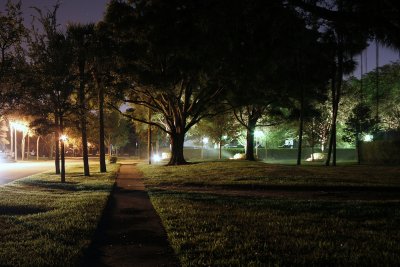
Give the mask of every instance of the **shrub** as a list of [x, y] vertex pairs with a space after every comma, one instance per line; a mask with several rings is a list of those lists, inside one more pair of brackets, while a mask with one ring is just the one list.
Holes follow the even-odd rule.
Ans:
[[400, 164], [400, 141], [394, 140], [395, 141], [378, 140], [380, 141], [375, 141], [367, 143], [363, 143], [361, 147], [361, 160], [363, 163], [382, 164]]
[[112, 163], [116, 163], [118, 158], [115, 156], [110, 156], [108, 160], [110, 162], [108, 163], [114, 164]]

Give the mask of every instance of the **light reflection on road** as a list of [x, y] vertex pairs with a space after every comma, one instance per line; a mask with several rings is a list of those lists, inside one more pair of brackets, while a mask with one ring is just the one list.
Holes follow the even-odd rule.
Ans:
[[[54, 171], [55, 165], [54, 160], [40, 161], [36, 161], [32, 161], [18, 162], [14, 162], [10, 163], [0, 162], [0, 185], [5, 185], [3, 184], [9, 183], [15, 180], [29, 176], [34, 174], [41, 173], [47, 171]], [[67, 167], [70, 163], [81, 163], [83, 159], [79, 158], [67, 158], [66, 163]], [[88, 159], [92, 162], [98, 161], [98, 158], [94, 157]]]
[[0, 163], [0, 185], [5, 184], [24, 177], [43, 172], [51, 170], [54, 168], [54, 161], [46, 161], [36, 162], [30, 161], [32, 162]]

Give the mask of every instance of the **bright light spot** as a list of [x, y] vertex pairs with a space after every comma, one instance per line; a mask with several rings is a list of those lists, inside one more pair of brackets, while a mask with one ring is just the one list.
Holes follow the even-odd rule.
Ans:
[[209, 142], [209, 138], [205, 137], [204, 137], [202, 141], [203, 141], [203, 144], [207, 144]]
[[240, 159], [244, 159], [245, 158], [245, 154], [237, 153], [233, 156], [234, 157], [230, 159], [234, 159], [237, 160]]
[[224, 140], [227, 140], [228, 136], [226, 135], [222, 136], [223, 141]]
[[68, 140], [68, 139], [67, 135], [64, 135], [64, 134], [60, 136], [60, 140], [64, 142]]
[[254, 132], [254, 136], [257, 138], [260, 138], [264, 136], [264, 133], [261, 131], [257, 130]]
[[26, 132], [28, 131], [28, 127], [25, 122], [13, 121], [14, 122], [10, 122], [11, 127], [18, 131], [22, 132]]
[[369, 142], [373, 141], [373, 136], [374, 135], [369, 134], [365, 135], [363, 139], [365, 142]]
[[155, 162], [159, 162], [163, 159], [159, 156], [161, 155], [156, 154], [152, 156], [152, 160]]
[[164, 159], [169, 159], [171, 157], [171, 153], [165, 152], [164, 151], [161, 155], [161, 157], [164, 161]]

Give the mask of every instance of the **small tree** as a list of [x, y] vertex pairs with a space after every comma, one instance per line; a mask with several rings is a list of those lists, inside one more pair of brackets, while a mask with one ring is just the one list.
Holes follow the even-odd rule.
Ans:
[[362, 103], [354, 107], [348, 119], [345, 124], [346, 124], [345, 131], [346, 135], [343, 137], [344, 141], [351, 142], [355, 142], [357, 154], [357, 159], [359, 165], [360, 163], [360, 146], [362, 135], [375, 130], [377, 123], [376, 119], [372, 118], [372, 112], [370, 108]]
[[224, 141], [228, 141], [224, 137], [224, 136], [234, 137], [238, 131], [239, 126], [235, 121], [233, 114], [229, 113], [223, 113], [215, 116], [216, 117], [208, 118], [203, 120], [192, 129], [191, 134], [194, 138], [201, 140], [205, 136], [211, 139], [211, 141], [218, 144], [219, 148], [219, 159], [222, 159], [222, 146]]

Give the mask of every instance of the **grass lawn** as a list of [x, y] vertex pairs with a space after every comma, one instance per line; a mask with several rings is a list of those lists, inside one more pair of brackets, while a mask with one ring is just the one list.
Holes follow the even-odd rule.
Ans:
[[91, 177], [84, 177], [81, 163], [67, 168], [66, 183], [61, 185], [59, 176], [52, 173], [38, 174], [0, 187], [0, 266], [66, 266], [77, 265], [84, 250], [90, 243], [113, 185], [119, 165], [108, 165], [108, 171], [105, 175], [98, 172], [99, 166], [91, 163]]
[[[400, 167], [346, 166], [331, 167], [315, 166], [295, 166], [271, 165], [258, 162], [234, 161], [236, 162], [210, 162], [181, 166], [139, 165], [146, 177], [146, 183], [154, 206], [162, 219], [171, 243], [183, 266], [261, 266], [276, 265], [280, 266], [301, 265], [335, 266], [346, 265], [363, 266], [367, 265], [380, 266], [398, 266], [400, 262], [400, 192], [390, 190], [386, 193], [378, 191], [400, 187]], [[299, 187], [316, 185], [334, 189], [344, 190], [350, 188], [345, 197], [307, 197], [312, 191], [307, 191], [294, 195], [263, 195], [259, 192], [273, 190], [279, 184], [279, 192]], [[358, 199], [355, 191], [360, 190], [369, 196]], [[254, 185], [258, 194], [253, 194], [249, 188]], [[244, 193], [237, 194], [243, 185]], [[231, 188], [233, 194], [226, 194]]]

